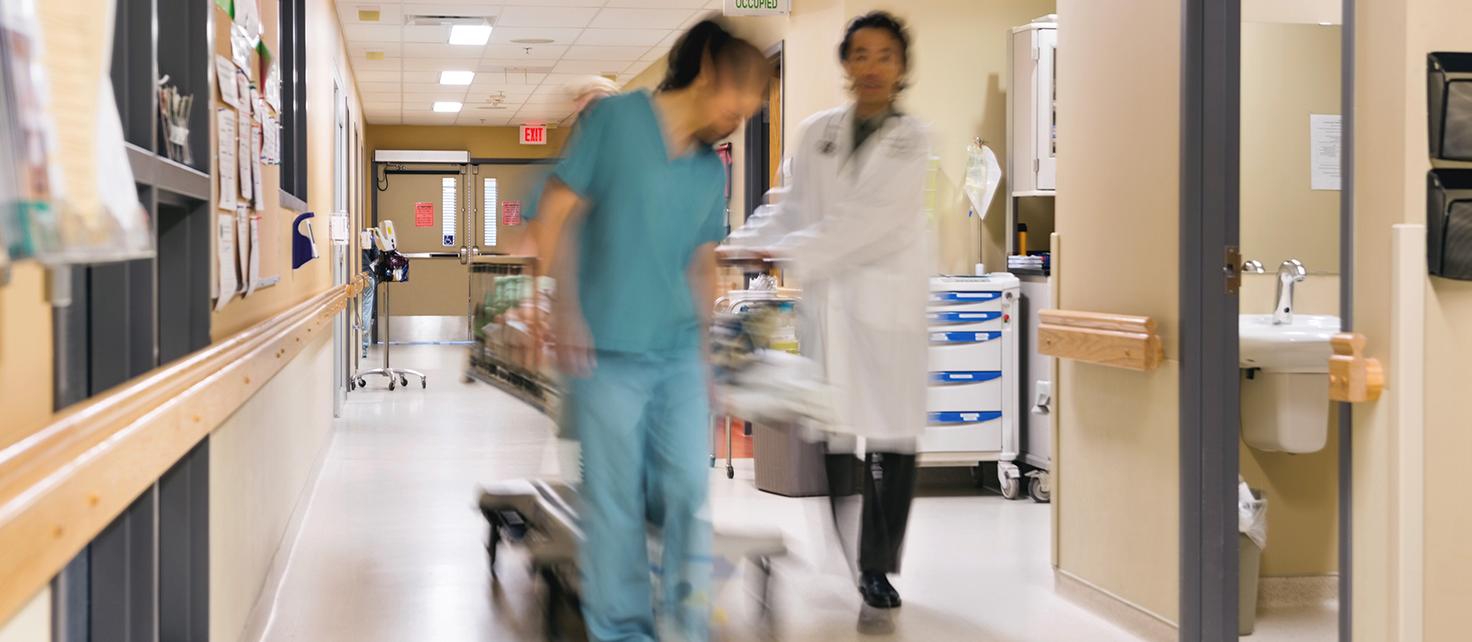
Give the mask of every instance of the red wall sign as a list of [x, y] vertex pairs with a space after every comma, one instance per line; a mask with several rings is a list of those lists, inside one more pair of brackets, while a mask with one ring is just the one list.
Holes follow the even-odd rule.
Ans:
[[418, 202], [415, 204], [414, 217], [416, 227], [432, 227], [434, 223], [434, 206], [432, 202]]
[[505, 201], [502, 206], [503, 212], [502, 220], [504, 225], [509, 226], [516, 226], [521, 224], [522, 220], [521, 201]]
[[543, 145], [547, 144], [547, 125], [522, 125], [520, 128], [520, 143], [524, 145]]

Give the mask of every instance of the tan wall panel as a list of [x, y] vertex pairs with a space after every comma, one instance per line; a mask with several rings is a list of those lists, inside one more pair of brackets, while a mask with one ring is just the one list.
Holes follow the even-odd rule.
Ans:
[[289, 542], [282, 539], [298, 503], [305, 500], [312, 471], [320, 462], [332, 433], [332, 344], [325, 334], [300, 354], [212, 434], [210, 444], [210, 583], [210, 638], [216, 640], [239, 640], [276, 555], [289, 553]]
[[[372, 150], [439, 150], [468, 151], [471, 157], [482, 158], [550, 158], [558, 155], [570, 131], [567, 127], [550, 128], [548, 145], [519, 145], [519, 127], [416, 126], [398, 125], [369, 125], [367, 134]], [[367, 158], [373, 159], [371, 151]]]
[[[1239, 450], [1241, 474], [1252, 488], [1263, 490], [1268, 503], [1268, 540], [1262, 559], [1261, 573], [1264, 577], [1333, 575], [1338, 572], [1338, 468], [1339, 447], [1337, 410], [1331, 410], [1329, 419], [1329, 438], [1324, 450], [1307, 454], [1270, 453], [1255, 450], [1242, 443]], [[1243, 422], [1253, 421], [1252, 417], [1244, 416]]]
[[1058, 458], [1064, 462], [1058, 494], [1059, 568], [1173, 622], [1178, 618], [1179, 534], [1178, 371], [1178, 288], [1181, 17], [1178, 6], [1137, 0], [1101, 3], [1084, 0], [1060, 1], [1058, 138], [1069, 141], [1058, 160], [1057, 228], [1062, 240], [1060, 303], [1067, 309], [1152, 316], [1159, 324], [1169, 360], [1154, 372], [1138, 373], [1065, 362], [1060, 370]]
[[53, 614], [51, 604], [52, 597], [50, 587], [45, 587], [25, 606], [7, 622], [0, 622], [0, 642], [53, 642], [53, 634], [51, 624]]
[[1241, 134], [1241, 247], [1244, 258], [1259, 260], [1272, 271], [1285, 259], [1296, 258], [1304, 262], [1312, 274], [1330, 274], [1339, 272], [1340, 191], [1311, 190], [1311, 156], [1310, 114], [1341, 114], [1341, 32], [1337, 26], [1243, 22], [1242, 27]]
[[4, 420], [0, 422], [0, 449], [16, 442], [44, 426], [52, 417], [53, 397], [52, 380], [53, 356], [52, 309], [45, 296], [45, 272], [37, 263], [13, 264], [10, 284], [0, 287], [0, 382], [0, 406], [3, 410]]

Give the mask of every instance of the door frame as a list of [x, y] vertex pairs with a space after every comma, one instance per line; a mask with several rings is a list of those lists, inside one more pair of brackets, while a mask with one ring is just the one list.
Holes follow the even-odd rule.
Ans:
[[[1240, 275], [1240, 254], [1227, 251], [1238, 247], [1240, 231], [1240, 0], [1182, 0], [1182, 64], [1180, 256], [1180, 639], [1187, 642], [1237, 641], [1238, 586], [1239, 580], [1236, 511], [1236, 493], [1239, 458], [1240, 393], [1238, 367], [1238, 295], [1224, 287], [1225, 279]], [[1343, 331], [1352, 329], [1353, 294], [1354, 200], [1353, 148], [1355, 0], [1342, 0], [1341, 112], [1342, 116], [1340, 235], [1340, 314]], [[1352, 639], [1352, 413], [1347, 404], [1339, 404], [1339, 578], [1338, 639], [1346, 642]]]

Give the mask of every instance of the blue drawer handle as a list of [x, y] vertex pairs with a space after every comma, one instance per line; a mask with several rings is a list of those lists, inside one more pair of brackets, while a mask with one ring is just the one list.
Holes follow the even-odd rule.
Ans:
[[1002, 373], [998, 371], [940, 371], [931, 373], [931, 379], [933, 383], [977, 383], [995, 380], [1002, 378]]
[[967, 311], [965, 312], [937, 312], [929, 313], [928, 316], [931, 321], [950, 323], [984, 322], [998, 319], [1002, 316], [1002, 312], [998, 311]]
[[1002, 419], [1002, 411], [977, 411], [975, 412], [935, 412], [929, 413], [929, 424], [934, 425], [981, 423]]
[[931, 292], [931, 302], [960, 303], [967, 303], [984, 302], [997, 300], [1002, 297], [1002, 293], [995, 291], [962, 291], [958, 292]]
[[1000, 339], [1003, 333], [999, 331], [981, 331], [977, 332], [939, 332], [931, 334], [931, 344], [966, 344], [983, 343]]

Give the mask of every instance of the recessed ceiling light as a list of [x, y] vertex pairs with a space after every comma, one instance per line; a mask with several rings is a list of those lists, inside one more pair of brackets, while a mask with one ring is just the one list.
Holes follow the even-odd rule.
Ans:
[[470, 85], [476, 73], [472, 71], [447, 70], [441, 72], [439, 84], [448, 85]]
[[460, 111], [462, 107], [462, 103], [454, 101], [437, 101], [433, 103], [433, 111], [439, 113], [455, 113]]
[[546, 38], [520, 38], [518, 39], [513, 39], [511, 42], [515, 44], [532, 45], [552, 44], [555, 40]]
[[372, 61], [382, 61], [385, 57], [385, 53], [382, 51], [366, 51], [365, 54], [366, 59]]
[[485, 45], [488, 41], [493, 28], [487, 24], [458, 24], [452, 26], [449, 41], [450, 45], [467, 45], [472, 46]]

